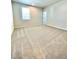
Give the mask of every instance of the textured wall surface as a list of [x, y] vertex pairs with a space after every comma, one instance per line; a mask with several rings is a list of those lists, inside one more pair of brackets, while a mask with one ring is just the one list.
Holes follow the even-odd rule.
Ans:
[[65, 29], [66, 31], [67, 27], [67, 2], [64, 0], [65, 1], [61, 1], [51, 5], [45, 8], [44, 11], [48, 12], [47, 13], [47, 25], [54, 27], [59, 27], [57, 28]]
[[[42, 24], [42, 9], [40, 8], [29, 6], [21, 4], [16, 3], [12, 3], [13, 7], [13, 12], [14, 26], [15, 28], [26, 27], [30, 27], [37, 26]], [[21, 8], [24, 7], [28, 7], [30, 10], [31, 15], [30, 13], [31, 17], [31, 19], [27, 21], [23, 21], [21, 15], [22, 17], [21, 12]]]

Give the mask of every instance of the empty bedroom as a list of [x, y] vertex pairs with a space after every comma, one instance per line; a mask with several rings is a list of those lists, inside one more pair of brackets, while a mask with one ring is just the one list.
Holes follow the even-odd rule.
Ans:
[[12, 0], [11, 3], [12, 3], [13, 19], [13, 27], [12, 25], [13, 31], [11, 39], [11, 59], [67, 59], [67, 1], [65, 0]]

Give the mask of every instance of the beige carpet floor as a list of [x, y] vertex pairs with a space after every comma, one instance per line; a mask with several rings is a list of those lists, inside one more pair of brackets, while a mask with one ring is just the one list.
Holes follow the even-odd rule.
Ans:
[[67, 59], [67, 32], [66, 31], [51, 27], [45, 26], [37, 26], [39, 27], [24, 28], [15, 29], [12, 36], [11, 44], [12, 44], [11, 48], [12, 54], [11, 52], [12, 59]]

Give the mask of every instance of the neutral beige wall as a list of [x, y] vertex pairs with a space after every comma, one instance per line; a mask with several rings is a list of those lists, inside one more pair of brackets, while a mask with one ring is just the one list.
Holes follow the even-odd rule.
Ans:
[[[12, 3], [13, 7], [13, 14], [14, 22], [14, 26], [15, 28], [26, 27], [30, 27], [37, 26], [42, 24], [42, 9], [40, 8], [29, 6], [24, 5], [15, 3]], [[23, 21], [21, 17], [21, 7], [25, 7], [23, 6], [28, 7], [29, 7], [31, 12], [31, 19], [27, 21]]]
[[46, 21], [47, 24], [46, 25], [55, 27], [66, 30], [67, 29], [66, 25], [67, 27], [66, 23], [67, 25], [67, 14], [66, 16], [67, 10], [67, 5], [65, 4], [67, 4], [65, 0], [61, 1], [60, 1], [45, 8], [44, 11], [48, 12], [47, 13], [47, 23]]

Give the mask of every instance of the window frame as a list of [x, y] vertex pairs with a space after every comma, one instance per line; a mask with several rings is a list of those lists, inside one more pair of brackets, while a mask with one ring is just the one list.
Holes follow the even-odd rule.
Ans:
[[[31, 19], [31, 11], [30, 11], [30, 8], [28, 6], [23, 6], [21, 7], [21, 19], [27, 21]], [[28, 9], [29, 11], [28, 13], [29, 14], [29, 17], [26, 16], [27, 17], [23, 16], [23, 11], [22, 11], [22, 8]], [[23, 17], [25, 17], [24, 19]], [[26, 13], [27, 13], [27, 12]], [[27, 15], [27, 14], [26, 14]]]

